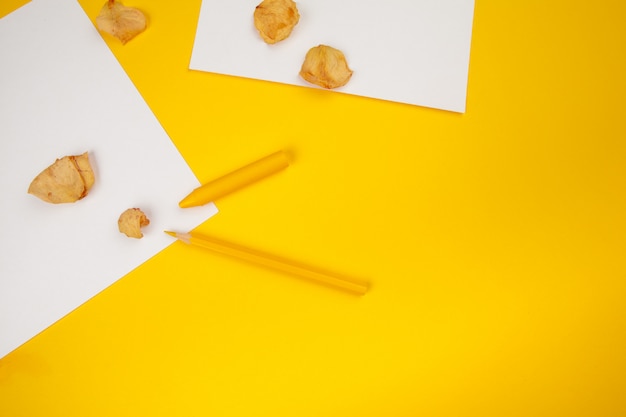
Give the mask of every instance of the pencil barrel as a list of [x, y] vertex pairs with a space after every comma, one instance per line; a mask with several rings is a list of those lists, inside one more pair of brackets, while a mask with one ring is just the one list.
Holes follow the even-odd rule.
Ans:
[[185, 208], [203, 205], [216, 200], [222, 197], [280, 171], [289, 165], [289, 156], [283, 151], [279, 151], [274, 153], [225, 175], [201, 186], [197, 188], [179, 203], [180, 207]]
[[362, 295], [366, 293], [369, 288], [369, 284], [363, 281], [353, 278], [326, 271], [313, 267], [298, 262], [255, 250], [250, 248], [240, 246], [234, 243], [221, 241], [213, 238], [190, 236], [189, 243], [220, 254], [225, 255], [292, 275], [322, 284], [351, 292], [355, 294]]

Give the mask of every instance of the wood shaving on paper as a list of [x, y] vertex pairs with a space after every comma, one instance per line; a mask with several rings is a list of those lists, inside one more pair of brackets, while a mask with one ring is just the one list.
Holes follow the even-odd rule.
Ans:
[[150, 224], [150, 220], [146, 216], [139, 208], [131, 208], [124, 211], [120, 216], [118, 220], [118, 227], [119, 231], [129, 237], [139, 239], [143, 237], [143, 234], [141, 228]]
[[300, 16], [295, 2], [291, 0], [265, 0], [256, 7], [254, 13], [254, 24], [260, 35], [266, 43], [273, 44], [283, 40], [289, 36], [299, 20]]
[[346, 85], [354, 72], [349, 68], [344, 54], [338, 49], [325, 45], [319, 45], [310, 49], [306, 55], [299, 74], [302, 78], [308, 82], [327, 89], [332, 89]]
[[46, 202], [55, 204], [66, 203], [73, 203], [87, 196], [89, 191], [95, 182], [95, 176], [89, 161], [89, 157], [87, 151], [81, 155], [73, 156], [66, 156], [57, 160], [35, 177], [28, 189], [28, 193], [33, 195]]

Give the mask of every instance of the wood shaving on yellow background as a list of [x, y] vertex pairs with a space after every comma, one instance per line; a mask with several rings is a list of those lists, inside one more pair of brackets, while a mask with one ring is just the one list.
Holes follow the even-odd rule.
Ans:
[[99, 30], [109, 34], [119, 39], [124, 45], [146, 29], [147, 25], [147, 21], [145, 15], [138, 9], [131, 7], [124, 6], [121, 2], [113, 0], [108, 0], [101, 10], [99, 14], [96, 18], [96, 24]]

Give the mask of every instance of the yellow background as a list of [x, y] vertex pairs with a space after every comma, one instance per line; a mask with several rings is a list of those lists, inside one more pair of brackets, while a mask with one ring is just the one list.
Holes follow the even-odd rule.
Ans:
[[[289, 148], [297, 157], [290, 169], [217, 202], [221, 212], [197, 230], [373, 281], [371, 293], [360, 298], [178, 244], [172, 246], [0, 361], [0, 416], [328, 416], [626, 416], [626, 163], [626, 2], [619, 0], [582, 1], [578, 0], [476, 1], [466, 114], [458, 114], [311, 89], [187, 70], [201, 1], [128, 0], [150, 16], [150, 29], [125, 46], [108, 37], [104, 38], [202, 183], [280, 148]], [[96, 16], [103, 0], [80, 0], [90, 19]]]

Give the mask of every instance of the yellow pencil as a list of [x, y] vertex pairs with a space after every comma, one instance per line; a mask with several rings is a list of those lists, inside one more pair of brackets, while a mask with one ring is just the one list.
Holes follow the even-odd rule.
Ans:
[[204, 205], [215, 200], [280, 171], [289, 166], [290, 160], [289, 155], [284, 151], [278, 151], [227, 174], [195, 189], [188, 195], [178, 203], [181, 208], [186, 208]]
[[188, 244], [204, 248], [214, 252], [232, 257], [293, 275], [361, 295], [365, 294], [369, 288], [369, 284], [363, 281], [314, 268], [295, 261], [282, 258], [277, 256], [241, 246], [237, 244], [220, 240], [210, 237], [197, 235], [190, 233], [181, 233], [166, 231], [166, 233]]

